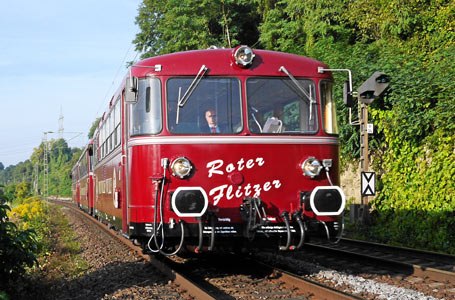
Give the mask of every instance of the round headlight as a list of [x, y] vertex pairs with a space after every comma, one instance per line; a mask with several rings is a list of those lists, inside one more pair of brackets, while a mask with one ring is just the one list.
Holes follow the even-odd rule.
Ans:
[[187, 177], [190, 173], [192, 169], [192, 165], [190, 161], [187, 158], [183, 157], [179, 157], [172, 162], [171, 167], [173, 174], [173, 175], [178, 177], [183, 178]]
[[253, 59], [255, 55], [250, 47], [246, 46], [241, 46], [237, 48], [236, 47], [234, 54], [234, 58], [237, 65], [244, 67], [252, 63]]
[[322, 168], [321, 164], [317, 159], [313, 157], [310, 157], [304, 161], [301, 166], [303, 173], [305, 176], [309, 176], [312, 178], [319, 175]]

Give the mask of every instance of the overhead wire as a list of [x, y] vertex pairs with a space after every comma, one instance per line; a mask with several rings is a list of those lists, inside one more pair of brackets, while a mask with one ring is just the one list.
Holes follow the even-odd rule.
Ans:
[[[101, 115], [100, 111], [102, 111], [104, 105], [108, 102], [108, 98], [111, 93], [112, 95], [113, 91], [112, 90], [118, 79], [119, 74], [123, 67], [125, 67], [126, 61], [129, 54], [133, 46], [133, 44], [131, 43], [124, 56], [118, 68], [117, 69], [110, 85], [107, 89], [104, 96], [100, 101], [101, 101], [98, 107], [94, 117], [93, 120], [94, 120]], [[133, 59], [133, 61], [135, 61], [139, 53], [140, 52], [136, 52], [136, 54]]]

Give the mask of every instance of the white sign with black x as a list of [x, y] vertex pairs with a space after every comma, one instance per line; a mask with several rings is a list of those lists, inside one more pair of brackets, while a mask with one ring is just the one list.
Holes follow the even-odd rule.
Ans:
[[364, 196], [374, 196], [375, 194], [375, 172], [361, 172], [361, 195]]

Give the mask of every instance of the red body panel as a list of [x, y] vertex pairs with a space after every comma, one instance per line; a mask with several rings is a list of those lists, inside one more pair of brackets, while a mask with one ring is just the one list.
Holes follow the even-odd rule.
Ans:
[[[163, 175], [163, 169], [160, 164], [162, 158], [174, 159], [183, 155], [194, 163], [194, 175], [188, 179], [181, 179], [167, 174], [165, 218], [176, 218], [175, 214], [171, 212], [169, 194], [180, 186], [201, 187], [206, 191], [209, 199], [209, 208], [216, 212], [219, 219], [228, 219], [232, 222], [240, 222], [239, 207], [245, 197], [260, 197], [267, 205], [266, 211], [268, 215], [277, 217], [284, 211], [292, 212], [300, 208], [300, 192], [313, 190], [316, 186], [329, 185], [325, 177], [314, 179], [303, 176], [300, 165], [310, 154], [321, 159], [338, 157], [338, 147], [337, 140], [333, 138], [305, 137], [291, 137], [269, 138], [239, 137], [238, 140], [243, 140], [241, 144], [230, 138], [189, 137], [172, 139], [174, 144], [170, 144], [169, 138], [145, 138], [134, 140], [133, 144], [146, 144], [130, 147], [129, 174], [131, 179], [130, 194], [130, 222], [153, 222], [153, 200], [156, 192], [152, 180], [159, 175]], [[334, 184], [338, 184], [338, 161], [331, 169], [332, 178], [336, 178]], [[186, 222], [195, 222], [193, 217]]]

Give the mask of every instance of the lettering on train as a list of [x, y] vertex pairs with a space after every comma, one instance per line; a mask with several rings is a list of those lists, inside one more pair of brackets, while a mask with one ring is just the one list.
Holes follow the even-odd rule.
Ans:
[[[260, 183], [245, 183], [239, 186], [227, 184], [220, 185], [213, 188], [209, 191], [209, 196], [213, 197], [213, 205], [217, 205], [222, 198], [226, 198], [227, 200], [238, 199], [246, 197], [260, 197], [261, 193], [270, 191], [272, 189], [279, 189], [282, 185], [280, 179], [274, 179]], [[224, 168], [225, 162], [221, 159], [219, 159], [208, 162], [206, 166], [208, 170], [208, 178], [225, 175], [237, 171], [241, 171], [245, 169], [262, 168], [265, 164], [265, 160], [261, 157], [256, 157], [258, 158], [245, 160], [243, 157], [235, 163], [228, 163]]]

